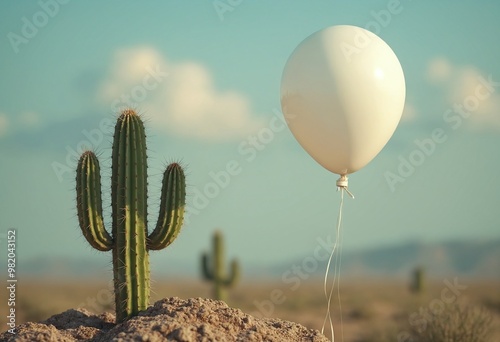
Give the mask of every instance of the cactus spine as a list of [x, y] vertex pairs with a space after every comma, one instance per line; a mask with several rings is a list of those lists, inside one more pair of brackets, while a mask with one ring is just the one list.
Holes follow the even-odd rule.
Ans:
[[84, 236], [91, 246], [100, 251], [112, 251], [116, 316], [116, 321], [121, 322], [146, 309], [149, 304], [150, 291], [149, 250], [158, 250], [167, 247], [177, 236], [182, 225], [185, 202], [185, 177], [181, 166], [176, 163], [170, 164], [164, 172], [162, 185], [159, 217], [156, 227], [148, 237], [147, 222], [147, 170], [146, 137], [142, 120], [133, 110], [127, 109], [122, 112], [116, 123], [112, 151], [112, 170], [111, 187], [112, 225], [111, 236], [105, 228], [103, 221], [99, 162], [95, 154], [90, 151], [84, 152], [79, 160], [76, 179], [77, 205], [79, 224]]
[[226, 277], [226, 273], [224, 269], [224, 249], [222, 233], [216, 230], [213, 237], [213, 253], [211, 259], [207, 253], [203, 253], [202, 258], [202, 270], [204, 279], [210, 281], [214, 281], [214, 298], [218, 300], [226, 300], [226, 293], [225, 288], [234, 286], [238, 280], [240, 275], [239, 263], [235, 259], [231, 263], [231, 268], [230, 275]]

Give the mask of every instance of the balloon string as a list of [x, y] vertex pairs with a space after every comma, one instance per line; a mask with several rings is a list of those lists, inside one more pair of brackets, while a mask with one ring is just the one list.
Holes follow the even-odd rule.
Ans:
[[[337, 295], [340, 313], [341, 334], [342, 340], [344, 340], [343, 327], [343, 321], [341, 304], [340, 287], [341, 250], [342, 250], [341, 238], [342, 218], [342, 213], [344, 198], [344, 190], [354, 199], [353, 195], [347, 188], [348, 183], [347, 176], [343, 175], [337, 182], [337, 190], [341, 192], [341, 196], [336, 232], [336, 239], [327, 264], [324, 280], [324, 293], [327, 300], [327, 310], [321, 331], [323, 335], [327, 320], [329, 320], [332, 340], [334, 342], [334, 330], [331, 312], [331, 302], [335, 285], [337, 283]], [[334, 274], [330, 290], [327, 289], [328, 281], [328, 276], [332, 260], [335, 255]]]

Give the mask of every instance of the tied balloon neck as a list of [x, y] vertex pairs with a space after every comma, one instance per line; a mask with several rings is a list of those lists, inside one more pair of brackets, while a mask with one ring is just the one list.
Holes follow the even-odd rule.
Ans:
[[353, 194], [348, 190], [348, 179], [347, 175], [341, 175], [341, 176], [337, 181], [336, 183], [337, 187], [337, 191], [344, 190], [345, 190], [348, 195], [353, 199], [355, 198]]

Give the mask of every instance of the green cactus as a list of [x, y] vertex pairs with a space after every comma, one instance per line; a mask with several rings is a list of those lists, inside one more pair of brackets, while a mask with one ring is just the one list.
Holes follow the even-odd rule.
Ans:
[[231, 263], [231, 267], [230, 276], [226, 276], [226, 272], [224, 270], [224, 250], [222, 232], [216, 231], [213, 237], [213, 253], [211, 259], [207, 253], [203, 253], [202, 258], [202, 267], [203, 279], [214, 282], [214, 298], [218, 300], [226, 300], [226, 293], [225, 289], [234, 286], [239, 279], [240, 273], [240, 269], [237, 260], [233, 260]]
[[77, 206], [79, 224], [84, 236], [91, 246], [100, 251], [112, 251], [115, 297], [116, 321], [121, 322], [146, 309], [149, 304], [150, 291], [149, 250], [160, 250], [172, 243], [177, 236], [182, 225], [185, 202], [185, 178], [183, 170], [179, 164], [173, 163], [168, 166], [164, 173], [162, 185], [159, 218], [155, 228], [148, 236], [147, 223], [147, 170], [146, 137], [142, 120], [132, 109], [122, 111], [115, 127], [112, 155], [111, 195], [112, 213], [112, 230], [110, 235], [104, 227], [102, 209], [100, 173], [99, 161], [92, 151], [85, 151], [79, 159], [76, 178]]
[[423, 292], [424, 290], [424, 271], [423, 267], [415, 267], [412, 273], [412, 282], [410, 287], [412, 292], [419, 294]]

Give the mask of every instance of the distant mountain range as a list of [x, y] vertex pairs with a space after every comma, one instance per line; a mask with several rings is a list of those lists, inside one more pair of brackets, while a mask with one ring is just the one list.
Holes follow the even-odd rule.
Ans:
[[[489, 241], [453, 241], [433, 244], [417, 242], [410, 242], [393, 246], [381, 247], [360, 251], [343, 253], [341, 259], [341, 277], [389, 277], [406, 279], [411, 271], [418, 266], [423, 267], [429, 277], [439, 278], [447, 276], [458, 276], [475, 278], [500, 280], [500, 239]], [[102, 258], [88, 260], [65, 258], [51, 258], [47, 257], [20, 261], [18, 275], [58, 277], [108, 277], [111, 272], [111, 260]], [[326, 261], [314, 261], [310, 255], [286, 263], [248, 266], [242, 259], [244, 276], [279, 278], [286, 274], [294, 271], [294, 266], [301, 267], [304, 272], [309, 272], [308, 276], [322, 276], [326, 268]], [[159, 276], [172, 274], [189, 277], [198, 277], [198, 268], [190, 263], [176, 260], [175, 262], [169, 262], [169, 266], [163, 274], [155, 269], [155, 274]]]
[[438, 278], [450, 275], [466, 277], [500, 279], [500, 239], [493, 241], [454, 241], [432, 244], [414, 242], [383, 248], [379, 248], [347, 254], [342, 259], [342, 275], [347, 276], [378, 276], [405, 277], [416, 267], [422, 267], [428, 276]]

